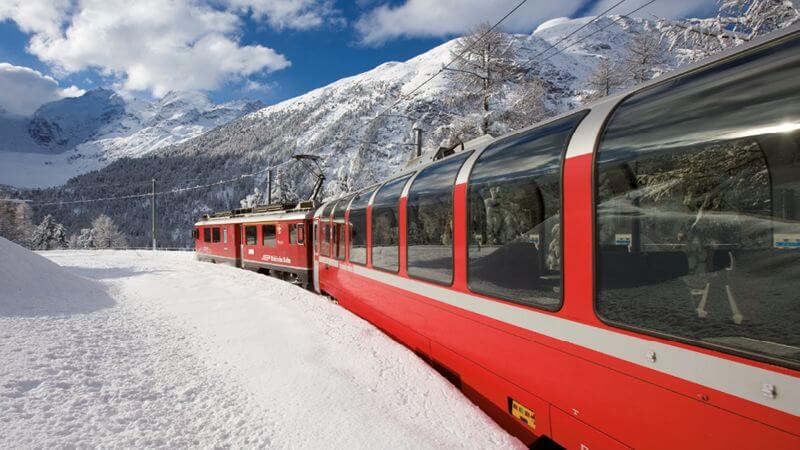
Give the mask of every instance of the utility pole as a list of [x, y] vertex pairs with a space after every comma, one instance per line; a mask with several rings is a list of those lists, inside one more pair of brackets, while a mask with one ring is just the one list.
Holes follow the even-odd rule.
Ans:
[[151, 231], [152, 241], [152, 248], [155, 252], [157, 243], [156, 242], [156, 211], [155, 198], [156, 190], [155, 179], [152, 179], [151, 202], [151, 217], [152, 227]]
[[272, 204], [272, 168], [268, 169], [267, 190], [267, 205]]

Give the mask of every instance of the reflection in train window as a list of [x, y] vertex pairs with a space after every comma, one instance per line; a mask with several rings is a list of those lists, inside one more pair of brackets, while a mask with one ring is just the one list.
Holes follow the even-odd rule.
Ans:
[[335, 202], [329, 202], [323, 209], [320, 218], [321, 225], [320, 230], [322, 235], [320, 239], [320, 256], [330, 256], [331, 229], [330, 222], [330, 215], [335, 204]]
[[456, 177], [460, 168], [472, 152], [458, 155], [425, 168], [417, 175], [410, 187], [407, 203], [407, 239], [408, 259], [407, 266], [409, 276], [448, 285], [452, 283], [453, 273], [453, 193]]
[[562, 156], [572, 134], [585, 113], [581, 112], [499, 142], [486, 150], [477, 160], [470, 176], [468, 194], [469, 211], [468, 284], [472, 291], [553, 310], [558, 309], [561, 303], [561, 244], [560, 221], [561, 199], [560, 179]]
[[373, 188], [356, 194], [350, 206], [349, 219], [350, 240], [349, 243], [349, 261], [359, 264], [365, 265], [367, 261], [367, 208], [371, 195], [376, 189]]
[[276, 247], [276, 224], [267, 224], [262, 226], [262, 246], [269, 247]]
[[333, 231], [334, 243], [332, 251], [335, 253], [332, 256], [339, 260], [345, 260], [345, 216], [349, 203], [353, 196], [351, 195], [339, 201], [336, 206], [333, 213], [334, 227]]
[[409, 176], [405, 176], [387, 183], [379, 190], [373, 202], [372, 211], [372, 263], [374, 267], [395, 272], [399, 270], [399, 222], [398, 211], [400, 196]]
[[257, 226], [245, 226], [245, 241], [246, 245], [257, 245]]
[[800, 365], [800, 145], [800, 39], [796, 38], [676, 79], [637, 94], [626, 100], [613, 116], [602, 139], [596, 160], [597, 309], [601, 317], [614, 323], [778, 363]]

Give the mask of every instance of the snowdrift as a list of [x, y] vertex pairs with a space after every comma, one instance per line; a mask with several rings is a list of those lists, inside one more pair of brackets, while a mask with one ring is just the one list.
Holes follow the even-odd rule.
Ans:
[[0, 236], [0, 316], [28, 316], [74, 314], [86, 313], [114, 305], [114, 301], [97, 282], [77, 275], [43, 257], [5, 239]]

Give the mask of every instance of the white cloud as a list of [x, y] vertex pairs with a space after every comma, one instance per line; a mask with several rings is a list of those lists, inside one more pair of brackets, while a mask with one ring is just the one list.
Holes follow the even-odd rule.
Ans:
[[240, 11], [251, 12], [254, 19], [265, 21], [273, 28], [277, 29], [290, 28], [304, 30], [319, 27], [327, 22], [338, 23], [342, 22], [341, 13], [332, 6], [332, 2], [328, 0], [226, 0], [229, 6]]
[[[377, 45], [389, 40], [402, 37], [442, 37], [463, 33], [481, 22], [495, 22], [500, 19], [517, 4], [519, 0], [408, 0], [400, 6], [380, 5], [357, 20], [356, 28], [360, 35], [362, 43], [370, 45]], [[528, 33], [532, 31], [536, 25], [547, 19], [567, 15], [571, 16], [583, 2], [579, 0], [565, 0], [561, 1], [529, 1], [506, 20], [503, 24], [503, 29], [507, 31]]]
[[241, 89], [242, 92], [255, 93], [264, 93], [272, 91], [278, 84], [274, 82], [266, 83], [262, 83], [252, 80], [247, 80], [244, 84]]
[[56, 80], [36, 70], [26, 67], [12, 65], [8, 63], [0, 63], [0, 108], [14, 115], [29, 116], [33, 114], [38, 107], [45, 103], [67, 97], [81, 96], [84, 91], [74, 86], [63, 89]]
[[0, 0], [0, 21], [9, 20], [16, 22], [22, 31], [28, 33], [40, 33], [52, 36], [58, 35], [67, 12], [71, 9], [71, 0]]
[[124, 90], [147, 91], [158, 97], [171, 90], [213, 90], [230, 80], [240, 79], [254, 74], [282, 69], [291, 65], [286, 58], [272, 49], [261, 45], [242, 45], [239, 41], [242, 23], [236, 13], [216, 9], [198, 0], [174, 0], [167, 2], [155, 0], [81, 0], [70, 6], [61, 9], [62, 18], [53, 18], [52, 12], [33, 8], [41, 14], [21, 13], [29, 0], [13, 2], [13, 5], [0, 7], [0, 16], [14, 20], [20, 28], [32, 34], [27, 50], [62, 73], [71, 73], [90, 68], [96, 69], [103, 75], [111, 78]]

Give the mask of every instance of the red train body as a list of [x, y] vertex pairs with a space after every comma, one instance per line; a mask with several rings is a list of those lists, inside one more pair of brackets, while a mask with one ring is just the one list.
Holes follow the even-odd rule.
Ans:
[[[569, 449], [800, 449], [800, 246], [800, 31], [797, 26], [775, 36], [574, 112], [502, 138], [476, 140], [449, 156], [418, 163], [387, 182], [326, 203], [313, 213], [313, 289], [332, 296], [344, 307], [371, 322], [423, 357], [512, 433], [529, 445], [544, 436]], [[198, 241], [198, 256], [218, 251]]]
[[268, 274], [307, 286], [310, 279], [311, 265], [311, 246], [307, 238], [310, 234], [310, 228], [312, 213], [308, 208], [280, 208], [276, 210], [260, 212], [252, 208], [219, 214], [214, 217], [207, 217], [195, 224], [193, 235], [195, 240], [196, 259], [217, 263], [223, 263]]

